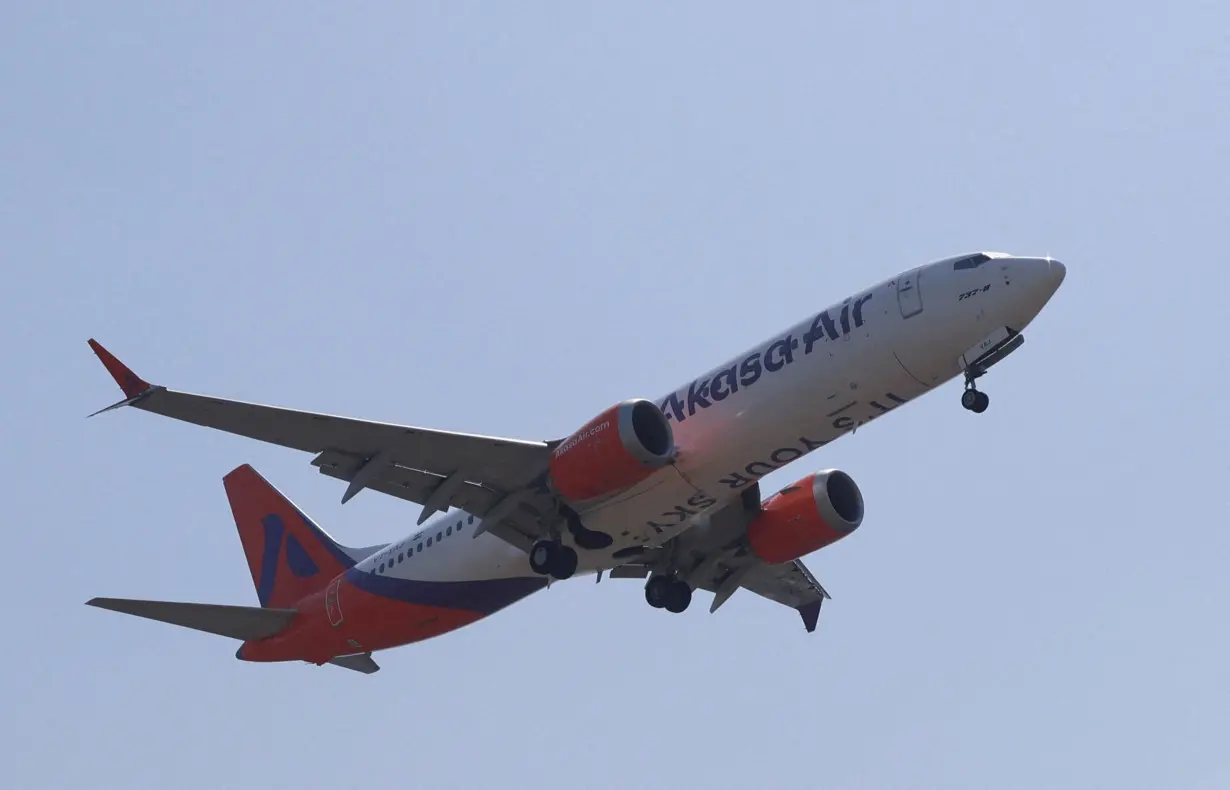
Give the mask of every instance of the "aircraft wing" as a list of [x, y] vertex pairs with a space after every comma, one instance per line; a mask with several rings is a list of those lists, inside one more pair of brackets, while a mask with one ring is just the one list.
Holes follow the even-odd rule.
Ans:
[[[809, 633], [815, 631], [823, 600], [831, 598], [800, 559], [789, 563], [770, 565], [756, 561], [748, 574], [741, 579], [740, 586], [767, 599], [792, 607], [798, 611]], [[701, 586], [716, 593], [722, 588], [716, 578]]]
[[648, 550], [628, 564], [612, 569], [611, 578], [644, 578], [656, 569], [672, 569], [695, 589], [702, 589], [715, 594], [709, 610], [715, 613], [737, 590], [744, 589], [797, 610], [808, 633], [815, 631], [823, 601], [832, 598], [801, 560], [778, 564], [766, 564], [750, 553], [744, 540], [747, 526], [759, 510], [760, 492], [757, 484], [746, 489], [741, 497], [710, 515], [705, 522], [694, 526], [660, 548]]
[[91, 338], [89, 344], [124, 392], [125, 399], [101, 411], [127, 406], [313, 454], [312, 462], [322, 474], [350, 483], [341, 501], [347, 501], [366, 487], [422, 505], [421, 523], [434, 513], [458, 506], [483, 519], [483, 529], [525, 548], [546, 532], [540, 518], [553, 512], [554, 501], [542, 485], [552, 445], [548, 443], [458, 433], [328, 415], [186, 393], [147, 383]]
[[[768, 565], [752, 557], [744, 557], [742, 561], [719, 562], [713, 569], [701, 574], [683, 574], [694, 589], [702, 589], [715, 594], [709, 612], [714, 612], [739, 589], [746, 589], [772, 601], [794, 608], [802, 619], [808, 633], [815, 631], [823, 601], [832, 598], [800, 560], [776, 565]], [[653, 566], [636, 563], [631, 563], [613, 569], [610, 573], [611, 578], [646, 578], [650, 573]]]

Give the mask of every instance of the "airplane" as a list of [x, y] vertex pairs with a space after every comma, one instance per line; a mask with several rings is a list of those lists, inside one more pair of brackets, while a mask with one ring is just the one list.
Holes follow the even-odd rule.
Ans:
[[123, 391], [124, 399], [95, 413], [130, 407], [313, 454], [318, 473], [347, 483], [342, 504], [367, 488], [421, 505], [415, 531], [394, 543], [363, 548], [343, 547], [253, 469], [242, 465], [223, 478], [260, 607], [99, 598], [90, 605], [239, 639], [239, 660], [330, 664], [370, 674], [379, 669], [371, 653], [435, 637], [495, 613], [556, 581], [582, 575], [642, 579], [649, 606], [681, 614], [698, 588], [713, 593], [712, 613], [741, 588], [797, 610], [809, 634], [828, 595], [801, 558], [851, 534], [864, 522], [864, 495], [849, 473], [823, 468], [762, 499], [759, 480], [960, 376], [965, 380], [960, 404], [974, 414], [986, 411], [990, 399], [976, 382], [1024, 342], [1023, 332], [1061, 286], [1067, 269], [1058, 260], [977, 251], [915, 267], [829, 306], [656, 399], [631, 398], [612, 405], [565, 438], [539, 441], [491, 437], [312, 413], [187, 393], [149, 384], [92, 339], [88, 343]]

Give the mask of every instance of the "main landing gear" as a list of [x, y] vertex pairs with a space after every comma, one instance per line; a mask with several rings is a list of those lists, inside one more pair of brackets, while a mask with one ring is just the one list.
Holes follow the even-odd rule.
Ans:
[[681, 613], [687, 609], [691, 601], [692, 595], [692, 589], [687, 583], [672, 576], [661, 574], [654, 574], [648, 581], [645, 587], [645, 597], [650, 606], [656, 608], [663, 608], [672, 613]]
[[575, 550], [555, 540], [539, 540], [532, 547], [529, 554], [529, 560], [531, 568], [534, 572], [543, 575], [549, 575], [558, 580], [570, 578], [575, 572], [578, 564], [578, 556]]

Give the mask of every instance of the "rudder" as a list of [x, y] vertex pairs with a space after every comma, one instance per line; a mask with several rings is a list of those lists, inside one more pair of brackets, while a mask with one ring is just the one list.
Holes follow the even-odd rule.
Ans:
[[335, 541], [249, 465], [242, 465], [226, 475], [223, 481], [261, 606], [268, 608], [290, 607], [303, 598], [321, 589], [339, 574], [353, 566], [360, 556]]

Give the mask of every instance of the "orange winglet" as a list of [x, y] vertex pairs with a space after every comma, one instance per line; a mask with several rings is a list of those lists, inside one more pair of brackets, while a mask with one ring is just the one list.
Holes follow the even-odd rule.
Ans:
[[133, 398], [150, 389], [151, 385], [142, 379], [110, 353], [100, 344], [92, 338], [87, 342], [127, 397]]

